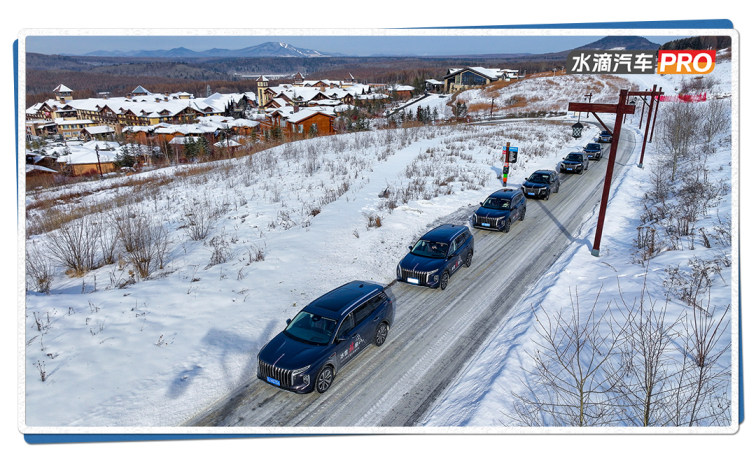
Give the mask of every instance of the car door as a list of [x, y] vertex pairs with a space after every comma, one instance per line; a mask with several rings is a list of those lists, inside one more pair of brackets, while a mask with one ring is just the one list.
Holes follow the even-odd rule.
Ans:
[[353, 312], [347, 315], [344, 319], [336, 334], [337, 350], [337, 355], [340, 367], [348, 363], [356, 354], [359, 346], [355, 337], [355, 328], [354, 317]]
[[449, 262], [450, 274], [452, 274], [458, 270], [462, 266], [463, 260], [463, 255], [462, 248], [464, 244], [464, 234], [459, 234], [452, 242], [451, 248], [449, 252], [450, 257]]
[[372, 341], [376, 331], [378, 324], [382, 320], [381, 316], [380, 309], [386, 299], [380, 293], [370, 298], [367, 302], [362, 304], [353, 312], [355, 324], [354, 332], [355, 342], [355, 355], [366, 348]]

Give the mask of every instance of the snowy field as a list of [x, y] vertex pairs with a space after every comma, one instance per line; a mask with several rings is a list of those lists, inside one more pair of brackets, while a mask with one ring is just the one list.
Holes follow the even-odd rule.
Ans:
[[[517, 186], [536, 168], [553, 168], [566, 153], [593, 140], [599, 129], [590, 124], [579, 141], [570, 136], [569, 121], [514, 121], [492, 126], [431, 126], [333, 136], [292, 143], [239, 160], [172, 168], [26, 195], [27, 259], [49, 277], [45, 286], [27, 274], [26, 306], [23, 319], [25, 334], [25, 425], [33, 427], [129, 427], [176, 426], [256, 374], [256, 352], [311, 300], [348, 280], [363, 279], [389, 283], [406, 248], [432, 223], [482, 199], [500, 186], [501, 148], [508, 142], [519, 147], [520, 159], [509, 175], [510, 186]], [[647, 261], [648, 269], [632, 261], [641, 200], [653, 168], [627, 170], [612, 199], [600, 260], [590, 256], [584, 242], [565, 254], [505, 323], [426, 418], [425, 426], [512, 426], [512, 392], [520, 390], [534, 338], [534, 307], [562, 308], [569, 292], [579, 292], [581, 301], [593, 300], [603, 282], [602, 297], [609, 298], [619, 276], [626, 299], [636, 297], [646, 274], [649, 287], [659, 290], [667, 267], [707, 253], [731, 253], [727, 247], [706, 248], [696, 241], [694, 250], [663, 252]], [[66, 230], [80, 230], [92, 244], [90, 269], [75, 271], [50, 255], [57, 243], [66, 243]], [[733, 177], [730, 148], [725, 146], [711, 155], [711, 180], [726, 182]], [[729, 304], [734, 265], [723, 268], [712, 290], [715, 306]], [[139, 236], [149, 236], [150, 261], [136, 255], [119, 230], [140, 230]], [[732, 193], [728, 193], [698, 226], [713, 227], [717, 212], [731, 213]], [[728, 65], [718, 65], [720, 86], [729, 87]], [[592, 226], [586, 226], [580, 237], [592, 241]], [[77, 218], [75, 211], [87, 211], [85, 218]], [[672, 82], [654, 75], [665, 87]], [[730, 342], [729, 332], [719, 341]]]
[[[96, 267], [76, 277], [55, 261], [48, 295], [28, 281], [25, 318], [26, 342], [26, 418], [29, 426], [175, 426], [255, 374], [257, 351], [303, 306], [324, 292], [355, 278], [388, 283], [393, 279], [396, 265], [408, 246], [435, 220], [480, 200], [499, 186], [501, 147], [509, 141], [519, 146], [522, 160], [509, 176], [516, 186], [535, 168], [551, 167], [576, 144], [561, 122], [513, 122], [491, 127], [427, 127], [319, 138], [290, 144], [237, 161], [217, 162], [206, 172], [181, 176], [182, 167], [146, 173], [159, 188], [137, 182], [124, 186], [121, 178], [72, 186], [55, 192], [58, 201], [46, 193], [27, 197], [27, 229], [46, 230], [45, 217], [81, 209], [96, 211], [89, 215]], [[145, 277], [136, 272], [116, 228], [128, 224], [165, 237], [162, 267], [154, 259]], [[46, 256], [52, 241], [66, 238], [59, 230], [29, 236], [26, 248], [32, 257]], [[103, 265], [104, 244], [114, 242], [113, 263]], [[53, 204], [43, 215], [34, 204]], [[598, 132], [592, 128], [579, 143], [585, 143]], [[139, 217], [149, 219], [147, 224], [132, 223]], [[111, 181], [115, 188], [102, 188]]]

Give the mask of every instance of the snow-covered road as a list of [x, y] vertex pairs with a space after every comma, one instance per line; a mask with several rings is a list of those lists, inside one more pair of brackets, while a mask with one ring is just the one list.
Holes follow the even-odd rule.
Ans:
[[[475, 230], [475, 256], [472, 267], [463, 269], [454, 275], [445, 291], [416, 287], [400, 283], [391, 284], [389, 290], [396, 304], [396, 321], [383, 347], [370, 346], [359, 358], [340, 371], [333, 385], [326, 394], [298, 395], [277, 389], [253, 378], [187, 422], [187, 426], [243, 426], [263, 432], [268, 428], [296, 425], [296, 432], [307, 432], [310, 427], [358, 426], [354, 432], [369, 432], [376, 427], [402, 427], [414, 425], [507, 314], [549, 268], [566, 248], [576, 240], [586, 217], [599, 205], [609, 147], [601, 161], [591, 163], [591, 168], [583, 175], [563, 175], [561, 190], [548, 201], [529, 201], [525, 221], [514, 223], [509, 234]], [[617, 155], [615, 178], [636, 160], [631, 157], [635, 147], [635, 134], [631, 131], [623, 131]], [[446, 219], [463, 222], [474, 212], [471, 207], [461, 209]], [[586, 253], [592, 243], [585, 241]]]

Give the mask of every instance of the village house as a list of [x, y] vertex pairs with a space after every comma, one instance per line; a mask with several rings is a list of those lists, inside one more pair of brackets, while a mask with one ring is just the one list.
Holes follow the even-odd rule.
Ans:
[[395, 85], [389, 88], [389, 92], [397, 98], [402, 99], [409, 99], [412, 97], [412, 93], [416, 90], [413, 86], [405, 85]]
[[194, 97], [190, 94], [183, 92], [171, 94], [152, 94], [142, 86], [138, 86], [126, 97], [111, 97], [103, 94], [100, 98], [74, 99], [72, 89], [60, 84], [55, 91], [55, 98], [33, 105], [26, 110], [26, 120], [35, 122], [26, 128], [30, 134], [39, 136], [46, 126], [36, 121], [48, 121], [60, 126], [55, 130], [67, 138], [77, 138], [82, 128], [91, 125], [106, 125], [112, 128], [115, 134], [119, 134], [124, 126], [147, 126], [162, 123], [192, 123], [199, 117], [211, 115], [223, 115], [228, 112], [242, 112], [256, 105], [257, 98], [251, 93], [226, 95], [216, 94], [204, 99]]
[[504, 79], [507, 80], [519, 78], [519, 71], [511, 69], [485, 68], [481, 67], [467, 67], [465, 68], [449, 69], [443, 79], [445, 93], [451, 93], [469, 88], [487, 85], [495, 81]]
[[333, 123], [336, 117], [332, 109], [319, 107], [304, 108], [294, 107], [287, 107], [275, 110], [270, 115], [271, 127], [279, 127], [283, 135], [292, 138], [319, 135], [328, 135], [334, 133]]
[[119, 144], [114, 142], [92, 141], [81, 145], [70, 145], [66, 148], [67, 152], [58, 156], [57, 161], [61, 166], [61, 169], [70, 175], [74, 176], [106, 174], [117, 170], [115, 162], [118, 154], [117, 151]]

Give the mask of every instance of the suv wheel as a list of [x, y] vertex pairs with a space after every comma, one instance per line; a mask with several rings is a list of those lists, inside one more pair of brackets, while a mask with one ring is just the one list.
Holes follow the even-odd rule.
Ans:
[[387, 322], [383, 322], [376, 328], [376, 333], [374, 338], [374, 342], [376, 346], [381, 346], [385, 341], [387, 337], [389, 329]]
[[508, 217], [505, 221], [502, 231], [506, 233], [508, 233], [510, 230], [511, 223], [509, 218]]
[[[527, 206], [523, 205], [520, 216], [519, 215], [519, 220], [522, 221], [524, 220], [526, 212], [526, 207]], [[548, 195], [547, 198], [548, 200]], [[550, 195], [550, 192], [549, 193]]]
[[544, 200], [549, 200], [551, 192], [551, 190], [549, 189], [544, 197]]
[[557, 183], [556, 188], [554, 191], [554, 193], [558, 193], [559, 192], [560, 184], [561, 183]]
[[442, 275], [440, 280], [439, 287], [441, 290], [445, 290], [448, 284], [449, 278], [449, 273], [445, 271]]
[[470, 267], [472, 262], [473, 253], [472, 249], [467, 255], [464, 263], [465, 267]]
[[320, 371], [317, 376], [315, 383], [315, 387], [318, 393], [323, 393], [327, 391], [331, 385], [333, 381], [333, 368], [330, 366], [324, 366]]

